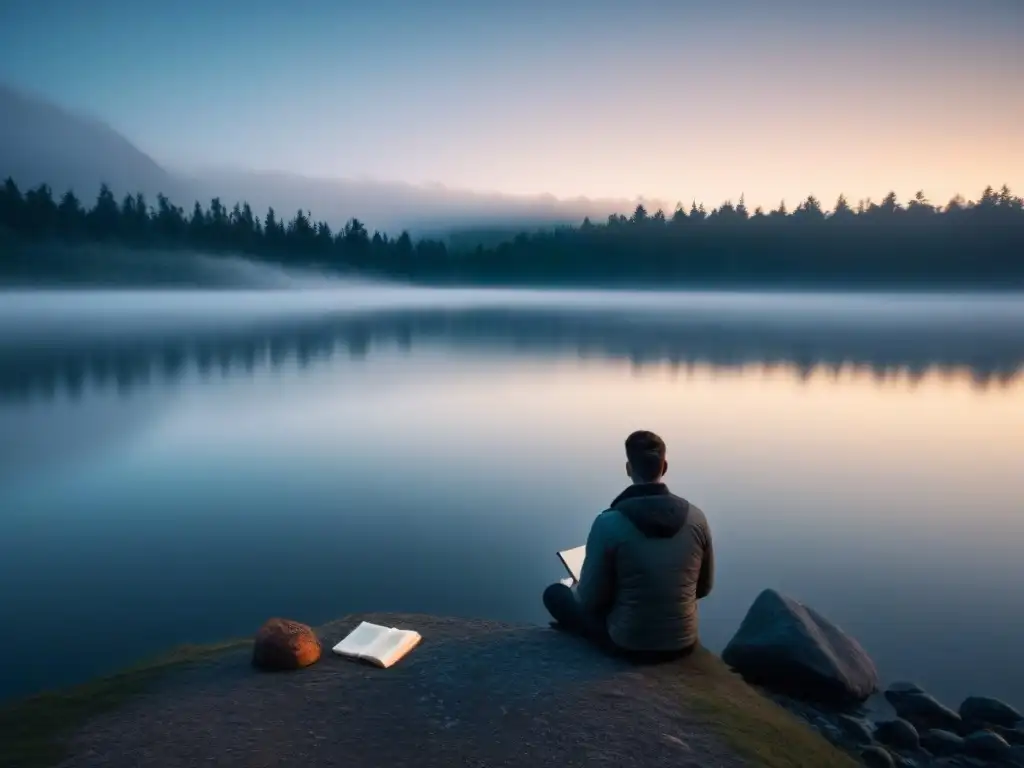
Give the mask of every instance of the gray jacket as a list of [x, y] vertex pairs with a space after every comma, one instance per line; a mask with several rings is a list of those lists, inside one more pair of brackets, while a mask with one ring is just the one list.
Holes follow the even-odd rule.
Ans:
[[672, 494], [663, 483], [633, 485], [626, 489], [594, 522], [586, 543], [586, 554], [576, 595], [584, 609], [605, 619], [611, 640], [621, 648], [640, 651], [669, 651], [682, 649], [698, 641], [697, 600], [709, 594], [713, 586], [714, 558], [710, 529], [704, 513], [686, 500]]

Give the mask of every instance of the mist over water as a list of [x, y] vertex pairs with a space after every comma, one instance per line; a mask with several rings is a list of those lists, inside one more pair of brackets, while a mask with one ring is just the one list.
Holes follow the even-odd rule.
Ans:
[[0, 288], [27, 290], [89, 289], [103, 291], [112, 288], [120, 290], [181, 289], [294, 289], [351, 285], [368, 281], [340, 277], [338, 269], [286, 266], [233, 253], [206, 253], [194, 250], [149, 248], [141, 249], [109, 244], [84, 243], [72, 245], [29, 243], [4, 243], [14, 257], [0, 274]]
[[163, 330], [170, 321], [172, 328], [223, 327], [223, 322], [245, 327], [255, 320], [289, 321], [349, 316], [355, 312], [445, 310], [543, 311], [549, 315], [583, 313], [590, 316], [700, 322], [806, 327], [807, 322], [832, 328], [876, 328], [898, 323], [902, 331], [941, 330], [956, 334], [1001, 330], [1024, 319], [1024, 306], [1020, 294], [783, 292], [638, 291], [421, 287], [353, 277], [343, 278], [279, 269], [238, 259], [239, 273], [267, 275], [267, 285], [257, 286], [242, 281], [230, 290], [218, 289], [8, 290], [0, 294], [0, 338], [28, 337], [39, 328], [48, 332], [58, 325], [72, 334], [100, 327], [129, 335]]
[[[720, 555], [719, 587], [702, 608], [702, 635], [711, 648], [723, 647], [758, 590], [772, 586], [806, 600], [859, 637], [888, 679], [913, 678], [947, 699], [982, 692], [1024, 705], [1024, 680], [1013, 650], [1024, 643], [1024, 620], [1009, 585], [1023, 581], [1020, 455], [1024, 455], [1024, 298], [1018, 295], [537, 291], [426, 288], [305, 276], [289, 284], [216, 290], [6, 291], [0, 298], [0, 582], [23, 585], [0, 593], [0, 625], [28, 627], [29, 636], [0, 638], [0, 698], [111, 671], [174, 645], [249, 634], [269, 615], [284, 614], [315, 624], [354, 610], [411, 610], [541, 623], [540, 589], [560, 575], [553, 551], [581, 542], [594, 515], [622, 488], [621, 440], [632, 428], [655, 428], [669, 443], [673, 488], [708, 510]], [[37, 648], [34, 658], [17, 662], [14, 644]], [[80, 653], [59, 652], [72, 626]], [[266, 563], [292, 563], [284, 575]]]
[[626, 358], [638, 364], [662, 361], [732, 367], [763, 363], [793, 365], [801, 369], [863, 367], [879, 372], [905, 371], [918, 376], [928, 370], [968, 371], [979, 381], [1014, 378], [1024, 361], [1019, 328], [1024, 327], [1024, 303], [1018, 295], [919, 295], [787, 293], [629, 292], [423, 288], [377, 282], [333, 279], [318, 283], [316, 288], [202, 290], [10, 291], [0, 295], [0, 396], [61, 380], [75, 388], [94, 370], [117, 370], [125, 387], [134, 377], [175, 373], [187, 360], [216, 359], [222, 368], [241, 363], [250, 367], [269, 350], [275, 360], [294, 351], [301, 359], [343, 350], [363, 354], [373, 345], [439, 343], [459, 348], [517, 349], [542, 354]]

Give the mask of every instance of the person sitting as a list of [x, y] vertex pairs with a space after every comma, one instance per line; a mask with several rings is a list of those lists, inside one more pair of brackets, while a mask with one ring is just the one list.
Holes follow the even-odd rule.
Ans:
[[625, 440], [626, 472], [633, 482], [595, 520], [588, 535], [579, 583], [570, 587], [563, 583], [552, 584], [544, 591], [543, 600], [555, 627], [584, 636], [611, 653], [655, 660], [687, 655], [699, 642], [697, 601], [711, 593], [714, 577], [714, 556], [710, 526], [701, 509], [669, 491], [663, 480], [668, 468], [665, 441], [650, 431], [636, 431]]

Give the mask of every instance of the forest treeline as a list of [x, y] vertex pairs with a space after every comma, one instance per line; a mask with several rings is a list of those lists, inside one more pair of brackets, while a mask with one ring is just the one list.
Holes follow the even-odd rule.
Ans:
[[[197, 202], [187, 211], [160, 194], [152, 204], [140, 193], [118, 200], [105, 184], [89, 206], [69, 190], [57, 199], [47, 184], [23, 191], [9, 178], [0, 190], [0, 232], [6, 232], [6, 242], [110, 243], [138, 249], [154, 248], [242, 254], [286, 265], [324, 267], [428, 283], [575, 284], [841, 284], [848, 283], [1024, 285], [1024, 201], [1006, 188], [986, 188], [975, 202], [957, 196], [944, 205], [933, 205], [922, 192], [903, 204], [892, 192], [877, 203], [867, 199], [852, 206], [842, 195], [829, 211], [812, 195], [790, 210], [783, 201], [775, 210], [748, 210], [742, 196], [710, 210], [694, 202], [671, 213], [647, 211], [641, 204], [628, 216], [615, 213], [602, 222], [520, 234], [497, 245], [454, 250], [436, 238], [415, 240], [406, 231], [395, 237], [373, 231], [354, 217], [338, 230], [300, 210], [286, 220], [272, 208], [260, 216], [244, 201], [228, 207], [215, 197], [207, 207]], [[25, 258], [17, 248], [3, 247], [0, 262]]]

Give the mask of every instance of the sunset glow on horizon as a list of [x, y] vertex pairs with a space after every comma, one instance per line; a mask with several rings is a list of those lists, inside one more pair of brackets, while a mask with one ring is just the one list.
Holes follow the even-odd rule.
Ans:
[[446, 0], [429, 8], [401, 0], [355, 5], [312, 0], [297, 7], [267, 0], [214, 4], [189, 1], [163, 7], [113, 0], [74, 6], [49, 0], [8, 3], [0, 14], [0, 80], [104, 119], [169, 169], [218, 166], [285, 171], [320, 177], [373, 178], [515, 194], [654, 199], [668, 206], [695, 201], [710, 207], [744, 196], [748, 207], [793, 205], [813, 193], [829, 208], [838, 195], [879, 200], [892, 189], [904, 201], [920, 189], [941, 204], [957, 193], [976, 199], [987, 184], [1024, 188], [1024, 4], [1010, 0], [946, 1], [906, 0], [896, 9], [881, 0], [865, 0], [855, 6], [793, 0], [777, 3], [735, 2], [726, 10], [692, 2], [591, 3], [582, 11], [532, 0], [511, 5]]

